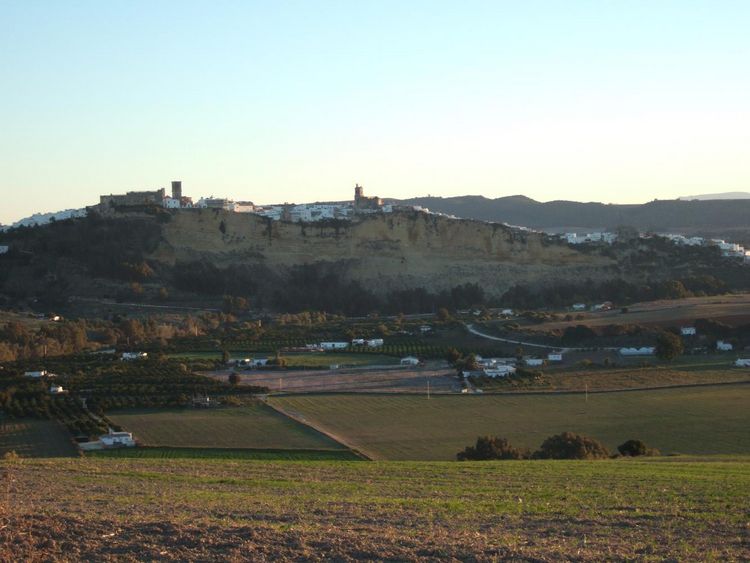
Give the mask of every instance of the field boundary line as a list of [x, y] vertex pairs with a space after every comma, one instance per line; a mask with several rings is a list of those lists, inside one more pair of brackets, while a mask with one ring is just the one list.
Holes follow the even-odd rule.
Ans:
[[368, 461], [374, 461], [376, 458], [370, 454], [365, 453], [362, 449], [351, 444], [337, 435], [333, 434], [322, 428], [312, 423], [305, 418], [295, 413], [289, 412], [282, 407], [272, 404], [269, 400], [264, 403], [278, 413], [296, 422], [312, 429], [324, 435], [335, 442], [340, 444], [357, 455], [362, 457]]

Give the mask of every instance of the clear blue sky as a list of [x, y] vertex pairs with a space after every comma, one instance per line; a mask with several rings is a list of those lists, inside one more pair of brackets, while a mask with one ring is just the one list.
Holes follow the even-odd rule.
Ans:
[[388, 197], [476, 194], [492, 197], [521, 194], [541, 200], [562, 199], [637, 202], [708, 192], [750, 190], [750, 1], [456, 1], [313, 1], [220, 2], [0, 0], [0, 222], [6, 223], [28, 214], [96, 203], [99, 194], [166, 186], [173, 179], [182, 179], [187, 195], [221, 195], [263, 203], [350, 198], [355, 181], [370, 193]]

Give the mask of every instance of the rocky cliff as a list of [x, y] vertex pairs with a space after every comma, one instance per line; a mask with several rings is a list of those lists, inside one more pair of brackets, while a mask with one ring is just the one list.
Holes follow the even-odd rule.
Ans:
[[336, 267], [342, 276], [357, 281], [375, 293], [418, 287], [437, 291], [468, 283], [479, 283], [489, 295], [499, 295], [515, 284], [524, 283], [535, 286], [588, 278], [601, 280], [613, 277], [616, 267], [614, 260], [597, 255], [586, 254], [553, 241], [541, 234], [513, 229], [503, 225], [470, 220], [459, 220], [416, 212], [404, 212], [366, 216], [354, 222], [336, 221], [308, 224], [276, 222], [254, 215], [195, 209], [177, 212], [162, 226], [162, 241], [149, 259], [169, 264], [202, 260], [207, 260], [219, 266], [238, 264], [254, 266], [272, 276], [282, 276], [296, 265], [325, 263]]

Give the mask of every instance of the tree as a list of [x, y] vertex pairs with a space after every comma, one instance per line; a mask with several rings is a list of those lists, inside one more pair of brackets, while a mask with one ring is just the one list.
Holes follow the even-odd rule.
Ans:
[[446, 352], [446, 359], [451, 365], [455, 365], [457, 361], [461, 358], [461, 353], [454, 347], [449, 347]]
[[533, 456], [538, 459], [601, 459], [609, 457], [609, 452], [605, 446], [595, 439], [586, 436], [564, 431], [563, 433], [549, 437], [542, 444], [539, 450]]
[[529, 454], [528, 450], [520, 449], [514, 447], [509, 443], [507, 439], [491, 436], [481, 436], [477, 438], [475, 446], [468, 446], [456, 456], [458, 461], [477, 460], [510, 460], [529, 459]]
[[447, 308], [443, 307], [442, 307], [438, 309], [437, 314], [437, 319], [442, 322], [448, 322], [453, 320], [453, 318]]
[[233, 386], [237, 386], [241, 381], [241, 376], [234, 372], [233, 372], [229, 375], [228, 380], [228, 382]]
[[228, 363], [230, 359], [230, 355], [228, 351], [229, 350], [223, 349], [222, 352], [222, 362], [223, 364], [227, 364]]
[[655, 350], [656, 356], [663, 360], [672, 361], [683, 353], [684, 347], [681, 338], [674, 334], [669, 332], [663, 332], [658, 337]]
[[635, 440], [631, 439], [618, 446], [618, 450], [622, 456], [638, 456], [647, 455], [648, 449], [645, 443], [639, 440]]

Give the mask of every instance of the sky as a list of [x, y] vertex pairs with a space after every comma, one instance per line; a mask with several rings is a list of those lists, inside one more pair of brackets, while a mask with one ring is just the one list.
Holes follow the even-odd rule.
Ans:
[[366, 0], [244, 1], [84, 1], [0, 0], [0, 222], [6, 224], [33, 213], [97, 204], [99, 195], [163, 187], [180, 178], [186, 196], [223, 196], [262, 203], [351, 199], [355, 182], [363, 185], [367, 194], [391, 197], [482, 195], [491, 198], [520, 194], [542, 201], [557, 199], [633, 203], [704, 193], [750, 190], [750, 1], [578, 1]]

